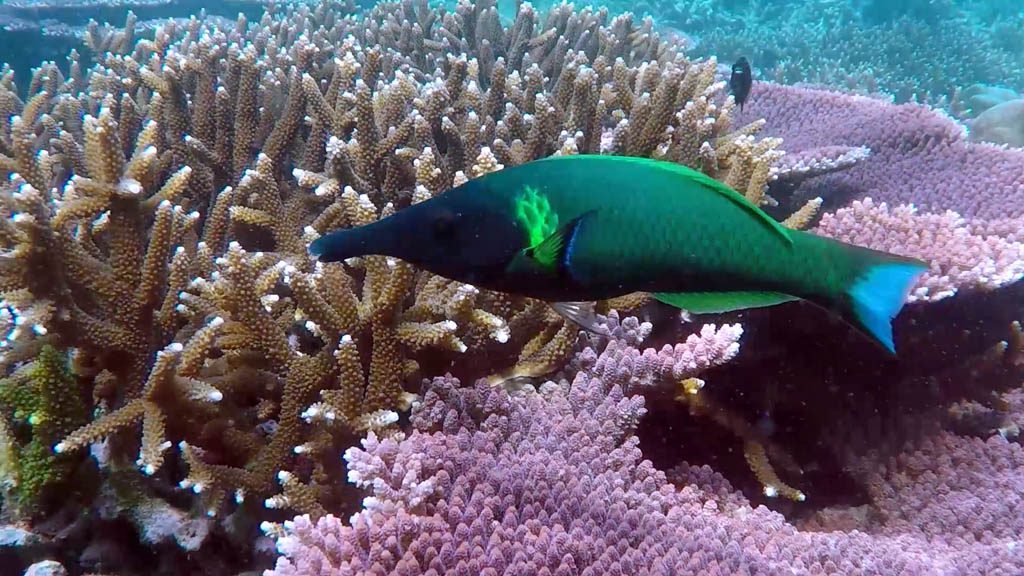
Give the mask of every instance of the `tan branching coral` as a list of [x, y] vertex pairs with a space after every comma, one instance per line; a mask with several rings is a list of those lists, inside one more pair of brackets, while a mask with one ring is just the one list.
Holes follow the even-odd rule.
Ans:
[[[352, 18], [328, 4], [270, 12], [252, 27], [242, 16], [234, 27], [220, 27], [201, 18], [159, 29], [152, 40], [135, 41], [131, 22], [124, 32], [90, 31], [90, 40], [104, 56], [89, 70], [72, 53], [68, 79], [52, 64], [39, 68], [23, 101], [9, 78], [0, 83], [0, 163], [2, 199], [0, 286], [9, 317], [4, 364], [32, 358], [45, 342], [74, 352], [74, 370], [94, 403], [95, 419], [56, 444], [62, 453], [74, 453], [105, 437], [115, 437], [113, 466], [134, 463], [157, 481], [172, 480], [204, 496], [205, 509], [215, 513], [229, 496], [317, 514], [344, 506], [340, 452], [365, 430], [391, 427], [412, 399], [405, 386], [417, 376], [451, 369], [485, 377], [502, 359], [512, 375], [542, 375], [560, 366], [571, 352], [578, 331], [542, 303], [439, 278], [391, 258], [371, 256], [323, 266], [306, 255], [307, 243], [334, 228], [365, 224], [488, 172], [553, 154], [612, 153], [652, 156], [696, 166], [761, 202], [779, 152], [776, 140], [755, 138], [761, 124], [731, 127], [732, 102], [714, 76], [716, 62], [691, 63], [658, 38], [650, 21], [562, 4], [543, 16], [523, 2], [511, 27], [501, 26], [494, 2], [461, 2], [449, 13], [411, 1], [379, 4], [364, 18]], [[602, 306], [640, 307], [647, 296], [631, 295]], [[187, 464], [187, 475], [174, 477], [169, 459]], [[810, 218], [801, 211], [791, 223], [797, 226]]]

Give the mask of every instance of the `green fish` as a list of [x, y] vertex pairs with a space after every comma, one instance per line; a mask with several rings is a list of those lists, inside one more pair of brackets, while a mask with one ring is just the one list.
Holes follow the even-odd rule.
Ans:
[[545, 300], [584, 327], [593, 328], [592, 312], [576, 303], [597, 301], [635, 292], [650, 292], [657, 300], [693, 313], [714, 313], [769, 306], [802, 298], [834, 312], [895, 354], [891, 320], [899, 313], [916, 278], [928, 267], [924, 262], [836, 241], [806, 232], [787, 229], [736, 191], [702, 173], [674, 163], [641, 158], [601, 155], [573, 155], [552, 157], [489, 173], [367, 226], [330, 232], [311, 243], [310, 253], [327, 263], [370, 254], [391, 256], [450, 279], [492, 290]]

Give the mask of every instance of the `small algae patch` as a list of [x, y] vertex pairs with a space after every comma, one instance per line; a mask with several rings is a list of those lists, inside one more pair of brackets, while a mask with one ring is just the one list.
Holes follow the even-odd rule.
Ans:
[[87, 413], [68, 365], [67, 353], [50, 346], [44, 346], [35, 360], [0, 381], [0, 409], [3, 421], [0, 425], [0, 480], [18, 516], [33, 516], [39, 512], [47, 492], [68, 478], [73, 468], [73, 460], [67, 456], [55, 453], [52, 447], [62, 438], [87, 421]]

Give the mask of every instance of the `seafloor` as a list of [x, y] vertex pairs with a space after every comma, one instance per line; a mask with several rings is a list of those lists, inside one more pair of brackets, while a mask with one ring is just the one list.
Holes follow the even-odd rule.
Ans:
[[[198, 5], [169, 2], [11, 2], [0, 5], [0, 176], [0, 329], [0, 574], [468, 574], [1004, 574], [1024, 574], [1024, 331], [1024, 98], [1024, 15], [1015, 2], [698, 0], [601, 6], [461, 2], [434, 7], [421, 0], [363, 6], [333, 2]], [[639, 293], [596, 303], [606, 335], [583, 333], [544, 303], [448, 280], [380, 255], [324, 265], [307, 254], [308, 243], [334, 228], [364, 225], [483, 174], [553, 154], [649, 156], [694, 167], [735, 189], [787, 226], [928, 262], [895, 323], [895, 357], [826, 311], [802, 302], [718, 315], [682, 314]], [[728, 89], [729, 65], [741, 54], [753, 63], [754, 85], [741, 107]]]

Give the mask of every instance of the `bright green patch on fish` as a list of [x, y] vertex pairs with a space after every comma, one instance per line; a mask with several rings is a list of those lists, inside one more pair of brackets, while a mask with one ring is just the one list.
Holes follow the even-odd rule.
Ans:
[[532, 248], [536, 248], [547, 238], [556, 232], [558, 225], [558, 214], [553, 210], [547, 197], [532, 186], [525, 186], [522, 191], [516, 197], [514, 201], [516, 217], [527, 233], [528, 237], [527, 245]]
[[536, 246], [525, 249], [526, 255], [532, 258], [545, 269], [550, 270], [556, 270], [559, 262], [566, 246], [566, 235], [564, 230], [558, 230]]

